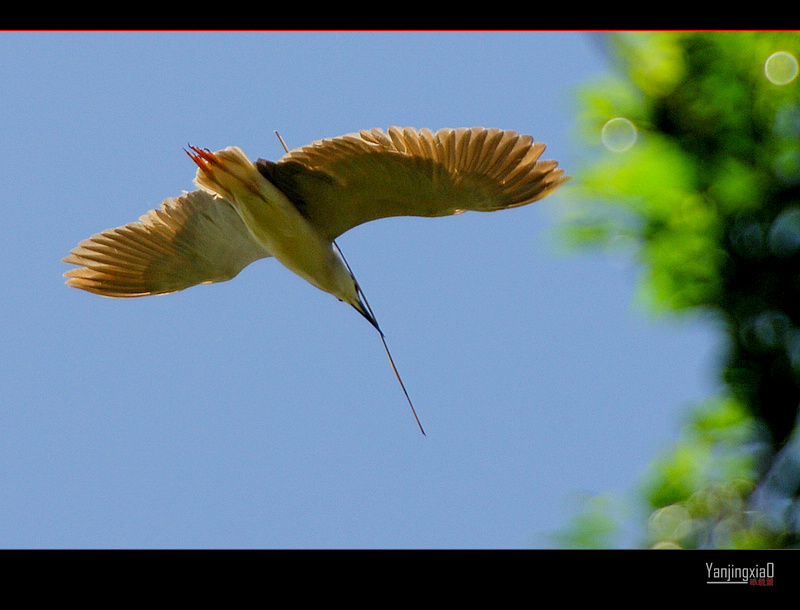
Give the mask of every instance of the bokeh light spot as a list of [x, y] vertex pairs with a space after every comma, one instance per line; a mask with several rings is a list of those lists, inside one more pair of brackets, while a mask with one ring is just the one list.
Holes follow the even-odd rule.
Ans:
[[791, 82], [798, 75], [798, 60], [791, 54], [784, 51], [780, 51], [772, 54], [766, 61], [764, 68], [767, 79], [771, 82], [777, 85], [785, 85]]
[[690, 533], [692, 526], [692, 520], [690, 515], [686, 508], [680, 504], [673, 504], [661, 508], [652, 513], [648, 522], [648, 528], [651, 535], [662, 546], [666, 543], [674, 543], [679, 541]]
[[601, 131], [601, 141], [605, 147], [614, 152], [623, 152], [631, 148], [637, 140], [637, 129], [633, 122], [628, 119], [621, 117], [617, 117], [606, 122]]
[[781, 212], [771, 225], [768, 236], [768, 243], [771, 250], [775, 255], [782, 257], [787, 257], [795, 255], [800, 249], [800, 208], [792, 207]]

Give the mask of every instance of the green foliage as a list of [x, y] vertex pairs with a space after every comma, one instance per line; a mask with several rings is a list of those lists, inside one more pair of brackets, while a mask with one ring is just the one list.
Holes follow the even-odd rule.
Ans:
[[[651, 510], [649, 544], [661, 546], [728, 546], [793, 545], [800, 537], [796, 524], [753, 511], [753, 500], [779, 456], [795, 450], [790, 441], [800, 402], [800, 79], [794, 78], [800, 56], [800, 36], [791, 32], [662, 32], [620, 34], [609, 38], [620, 77], [584, 87], [580, 97], [582, 112], [580, 133], [596, 152], [574, 182], [583, 190], [566, 215], [564, 234], [572, 244], [583, 246], [633, 244], [644, 273], [642, 291], [655, 312], [701, 311], [714, 315], [725, 333], [728, 348], [719, 370], [726, 394], [696, 409], [675, 449], [654, 464], [643, 493]], [[793, 507], [788, 513], [800, 513], [800, 488], [787, 482], [779, 492]]]
[[613, 503], [610, 498], [599, 496], [581, 498], [580, 511], [575, 514], [568, 528], [552, 537], [555, 543], [562, 548], [610, 548], [620, 529], [617, 520]]
[[648, 524], [649, 545], [660, 547], [734, 546], [734, 535], [742, 537], [746, 532], [748, 539], [765, 537], [759, 526], [749, 523], [752, 515], [747, 508], [746, 499], [755, 487], [754, 455], [747, 444], [757, 437], [753, 421], [742, 405], [732, 399], [720, 399], [701, 405], [693, 411], [676, 448], [653, 464], [644, 486], [644, 496], [652, 512]]

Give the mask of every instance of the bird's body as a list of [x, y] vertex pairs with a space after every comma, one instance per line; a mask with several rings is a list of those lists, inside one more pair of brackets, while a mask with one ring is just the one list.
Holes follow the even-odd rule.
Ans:
[[318, 288], [353, 306], [369, 319], [369, 314], [360, 297], [356, 281], [334, 244], [306, 219], [284, 193], [262, 175], [238, 147], [230, 147], [213, 154], [195, 148], [192, 157], [198, 164], [197, 185], [210, 193], [231, 202], [255, 241], [286, 267]]
[[342, 233], [364, 222], [391, 216], [445, 216], [469, 210], [492, 211], [523, 205], [547, 196], [567, 180], [555, 161], [539, 161], [544, 145], [512, 131], [478, 128], [431, 131], [391, 127], [386, 134], [378, 128], [320, 141], [287, 153], [279, 162], [252, 161], [236, 146], [213, 153], [193, 147], [190, 155], [198, 166], [195, 182], [200, 189], [169, 200], [131, 224], [104, 231], [80, 243], [63, 261], [80, 266], [65, 273], [69, 285], [104, 296], [129, 297], [169, 293], [198, 284], [230, 280], [252, 261], [271, 256], [318, 288], [355, 307], [384, 337], [351, 271], [334, 241]]

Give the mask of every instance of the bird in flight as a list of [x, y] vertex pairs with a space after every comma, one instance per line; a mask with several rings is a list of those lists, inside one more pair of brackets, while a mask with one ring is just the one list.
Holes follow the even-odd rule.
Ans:
[[66, 272], [67, 284], [102, 296], [131, 297], [171, 293], [199, 284], [231, 280], [246, 266], [259, 259], [273, 257], [308, 282], [350, 305], [378, 330], [393, 369], [423, 435], [423, 429], [386, 345], [385, 337], [335, 239], [352, 228], [372, 220], [396, 216], [439, 217], [470, 211], [494, 211], [525, 205], [549, 195], [569, 179], [553, 160], [540, 160], [545, 145], [517, 132], [499, 129], [467, 128], [432, 130], [392, 127], [387, 130], [373, 129], [322, 140], [288, 152], [278, 161], [250, 160], [238, 146], [214, 152], [190, 146], [189, 155], [198, 166], [194, 183], [200, 188], [169, 199], [134, 222], [99, 233], [79, 243], [63, 261], [79, 266]]

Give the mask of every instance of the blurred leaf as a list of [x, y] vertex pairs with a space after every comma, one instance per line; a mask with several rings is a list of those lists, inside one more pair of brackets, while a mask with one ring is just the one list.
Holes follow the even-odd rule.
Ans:
[[557, 544], [564, 548], [576, 548], [589, 549], [612, 548], [614, 536], [619, 532], [618, 521], [613, 509], [612, 502], [608, 497], [600, 496], [586, 497], [581, 502], [580, 510], [573, 516], [571, 521], [565, 529], [552, 537]]
[[[800, 541], [800, 459], [787, 457], [800, 406], [800, 82], [796, 77], [800, 38], [796, 32], [629, 32], [611, 36], [610, 45], [620, 75], [587, 86], [581, 91], [580, 133], [592, 152], [585, 167], [575, 175], [577, 201], [564, 201], [563, 235], [570, 245], [608, 248], [622, 242], [644, 270], [639, 290], [654, 311], [700, 311], [714, 315], [724, 339], [717, 375], [724, 388], [720, 396], [692, 408], [677, 444], [651, 465], [641, 491], [650, 513], [644, 538], [658, 548], [796, 546]], [[588, 506], [586, 514], [575, 519], [572, 543], [595, 542], [613, 530], [597, 506]], [[605, 126], [633, 126], [636, 138], [610, 140], [603, 137]], [[766, 61], [776, 52], [784, 53], [781, 79], [767, 79]], [[769, 495], [769, 502], [756, 503], [760, 491]]]

